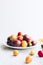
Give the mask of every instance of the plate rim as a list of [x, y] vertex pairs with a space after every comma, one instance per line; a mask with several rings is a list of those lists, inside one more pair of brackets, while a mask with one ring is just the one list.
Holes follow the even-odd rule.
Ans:
[[5, 46], [9, 48], [18, 49], [29, 49], [35, 47], [37, 44], [33, 46], [27, 47], [15, 47], [11, 46], [6, 43], [4, 43]]

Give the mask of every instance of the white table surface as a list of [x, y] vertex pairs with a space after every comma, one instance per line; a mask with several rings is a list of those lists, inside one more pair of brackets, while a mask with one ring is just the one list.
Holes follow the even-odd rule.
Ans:
[[[39, 58], [37, 54], [38, 50], [40, 50], [41, 49], [40, 44], [39, 42], [34, 48], [23, 50], [19, 50], [19, 55], [15, 57], [14, 55], [13, 57], [13, 49], [8, 49], [7, 47], [3, 46], [3, 44], [0, 45], [0, 65], [35, 65], [33, 64], [38, 65], [43, 65], [43, 58]], [[32, 55], [32, 62], [28, 64], [25, 64], [25, 57], [28, 56], [31, 49], [33, 49], [37, 52], [36, 53], [33, 57]]]

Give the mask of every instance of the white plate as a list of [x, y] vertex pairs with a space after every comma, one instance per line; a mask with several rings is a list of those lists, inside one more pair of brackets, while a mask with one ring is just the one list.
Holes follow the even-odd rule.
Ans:
[[35, 47], [37, 44], [33, 46], [27, 47], [14, 47], [9, 45], [8, 46], [6, 42], [4, 45], [9, 48], [18, 49], [29, 49]]

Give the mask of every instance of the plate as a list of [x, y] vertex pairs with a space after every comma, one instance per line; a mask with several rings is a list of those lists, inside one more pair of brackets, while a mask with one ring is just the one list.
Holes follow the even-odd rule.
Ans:
[[33, 46], [27, 47], [15, 47], [11, 46], [6, 43], [4, 45], [9, 48], [16, 49], [27, 49], [34, 48], [37, 44]]

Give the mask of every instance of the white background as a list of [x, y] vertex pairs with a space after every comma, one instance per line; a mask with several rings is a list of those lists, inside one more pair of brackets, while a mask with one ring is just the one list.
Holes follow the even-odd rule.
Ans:
[[[38, 40], [38, 39], [43, 37], [43, 0], [0, 0], [0, 42], [3, 42], [6, 41], [7, 37], [11, 34], [15, 34], [19, 31], [23, 32], [24, 33], [28, 33], [32, 38], [33, 36], [33, 38]], [[0, 44], [1, 44], [2, 43], [0, 43]]]
[[7, 37], [11, 34], [14, 34], [18, 32], [19, 31], [23, 32], [24, 34], [24, 32], [29, 34], [30, 35], [34, 38], [38, 38], [37, 39], [41, 37], [43, 37], [43, 0], [0, 0], [0, 41], [3, 41], [1, 40], [5, 41]]

